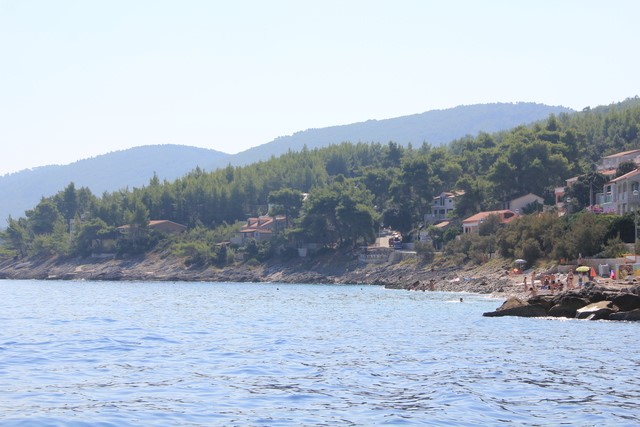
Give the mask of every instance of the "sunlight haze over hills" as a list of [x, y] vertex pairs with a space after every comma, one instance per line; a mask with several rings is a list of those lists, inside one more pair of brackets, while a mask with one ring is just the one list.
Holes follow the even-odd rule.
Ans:
[[398, 117], [457, 106], [501, 102], [532, 102], [575, 109], [616, 102], [640, 93], [636, 70], [640, 67], [636, 44], [640, 3], [631, 0], [593, 1], [438, 1], [404, 0], [399, 2], [358, 0], [312, 2], [282, 1], [213, 2], [201, 0], [181, 2], [147, 0], [96, 2], [69, 0], [0, 1], [0, 139], [4, 151], [0, 159], [0, 175], [43, 165], [62, 164], [136, 146], [159, 144], [180, 144], [234, 154], [304, 130]]

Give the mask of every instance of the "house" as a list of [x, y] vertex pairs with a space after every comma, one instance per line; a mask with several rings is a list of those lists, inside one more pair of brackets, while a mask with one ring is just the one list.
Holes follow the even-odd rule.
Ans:
[[597, 167], [598, 171], [605, 170], [617, 169], [620, 164], [626, 162], [633, 162], [640, 165], [640, 149], [635, 149], [614, 154], [602, 158], [601, 163]]
[[[443, 241], [440, 239], [433, 239], [428, 230], [421, 230], [418, 234], [418, 241], [432, 244], [434, 250], [439, 251], [443, 250]], [[432, 226], [444, 232], [444, 230], [448, 229], [452, 223], [451, 221], [447, 220], [446, 221], [442, 221]]]
[[[157, 231], [168, 234], [179, 234], [184, 232], [188, 229], [186, 226], [169, 220], [151, 220], [148, 224], [149, 229]], [[128, 224], [116, 228], [122, 233], [127, 233], [131, 231], [132, 226]]]
[[554, 191], [555, 197], [555, 205], [561, 210], [564, 206], [564, 201], [566, 190], [576, 183], [579, 177], [577, 176], [565, 180], [565, 187], [555, 187]]
[[517, 213], [523, 213], [525, 208], [531, 204], [536, 203], [541, 206], [545, 203], [543, 198], [532, 193], [528, 193], [527, 195], [521, 196], [509, 201], [503, 203], [503, 209], [513, 211]]
[[500, 219], [500, 224], [507, 224], [516, 218], [520, 216], [520, 215], [510, 210], [499, 210], [495, 211], [487, 211], [478, 213], [464, 220], [462, 224], [464, 234], [469, 234], [478, 233], [480, 225], [491, 215], [498, 215]]
[[[560, 210], [564, 208], [566, 192], [566, 190], [572, 186], [577, 182], [580, 177], [576, 176], [569, 179], [565, 180], [566, 186], [564, 187], [556, 187], [554, 191], [555, 195], [555, 203], [556, 207]], [[617, 172], [616, 169], [602, 169], [597, 171], [598, 173], [608, 179], [614, 179]], [[596, 205], [600, 205], [600, 199], [596, 199], [592, 201], [594, 201]], [[599, 197], [602, 195], [596, 194], [595, 197]]]
[[254, 239], [258, 241], [269, 240], [275, 234], [285, 229], [286, 221], [286, 216], [277, 216], [273, 217], [269, 216], [260, 216], [249, 218], [247, 222], [231, 240], [231, 243], [238, 245], [242, 245], [247, 239]]
[[[619, 165], [626, 162], [633, 162], [640, 167], [640, 149], [636, 149], [617, 153], [603, 157], [600, 162], [596, 167], [598, 173], [612, 180], [604, 186], [604, 192], [596, 194], [594, 199], [592, 189], [590, 196], [592, 210], [597, 209], [608, 213], [627, 212], [623, 209], [629, 209], [622, 206], [626, 201], [619, 205], [616, 191], [618, 190], [615, 177]], [[554, 191], [555, 195], [555, 204], [558, 209], [563, 209], [566, 194], [566, 190], [576, 183], [580, 177], [577, 176], [566, 180], [566, 187], [556, 187]]]
[[605, 184], [603, 188], [603, 193], [597, 195], [597, 203], [601, 206], [603, 213], [612, 213], [621, 215], [628, 212], [636, 210], [640, 207], [640, 168], [637, 169], [610, 181]]
[[171, 234], [179, 234], [184, 232], [188, 229], [185, 225], [177, 223], [172, 221], [166, 220], [150, 220], [148, 226], [150, 229], [159, 231], [164, 233]]
[[434, 224], [448, 219], [455, 209], [455, 199], [465, 194], [464, 191], [455, 191], [451, 192], [443, 192], [439, 195], [433, 198], [431, 206], [431, 213], [424, 215], [424, 222]]

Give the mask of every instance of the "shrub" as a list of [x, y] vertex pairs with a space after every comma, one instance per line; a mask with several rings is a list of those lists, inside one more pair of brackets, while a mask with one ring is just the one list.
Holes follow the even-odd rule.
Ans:
[[174, 246], [173, 253], [178, 256], [185, 257], [185, 263], [188, 265], [206, 265], [211, 258], [211, 251], [209, 246], [202, 242], [191, 241], [193, 242], [185, 242], [179, 243]]
[[434, 246], [430, 243], [420, 241], [415, 243], [415, 247], [417, 254], [423, 262], [429, 262], [433, 261], [435, 254]]

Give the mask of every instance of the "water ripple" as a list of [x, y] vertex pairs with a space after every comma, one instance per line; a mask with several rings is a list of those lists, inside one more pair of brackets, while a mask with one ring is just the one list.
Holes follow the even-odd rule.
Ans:
[[349, 286], [179, 283], [116, 283], [22, 282], [0, 281], [4, 297], [0, 303], [3, 327], [0, 336], [0, 426], [63, 425], [70, 426], [203, 425], [239, 426], [428, 425], [500, 425], [505, 426], [640, 425], [640, 394], [636, 382], [640, 359], [637, 324], [508, 318], [482, 319], [481, 313], [497, 307], [500, 302], [468, 294], [460, 305], [458, 295], [391, 291], [376, 287]]

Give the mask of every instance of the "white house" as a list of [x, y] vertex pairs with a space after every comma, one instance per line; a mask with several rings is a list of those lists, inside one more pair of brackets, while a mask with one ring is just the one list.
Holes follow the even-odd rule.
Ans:
[[430, 223], [432, 224], [447, 220], [455, 209], [456, 203], [455, 201], [457, 197], [464, 195], [464, 191], [455, 191], [451, 192], [443, 192], [439, 195], [433, 198], [431, 206], [431, 213], [423, 215], [425, 223]]
[[603, 188], [603, 194], [598, 195], [598, 201], [601, 206], [604, 213], [612, 213], [621, 215], [627, 212], [633, 211], [640, 208], [640, 168], [612, 180], [605, 184]]

